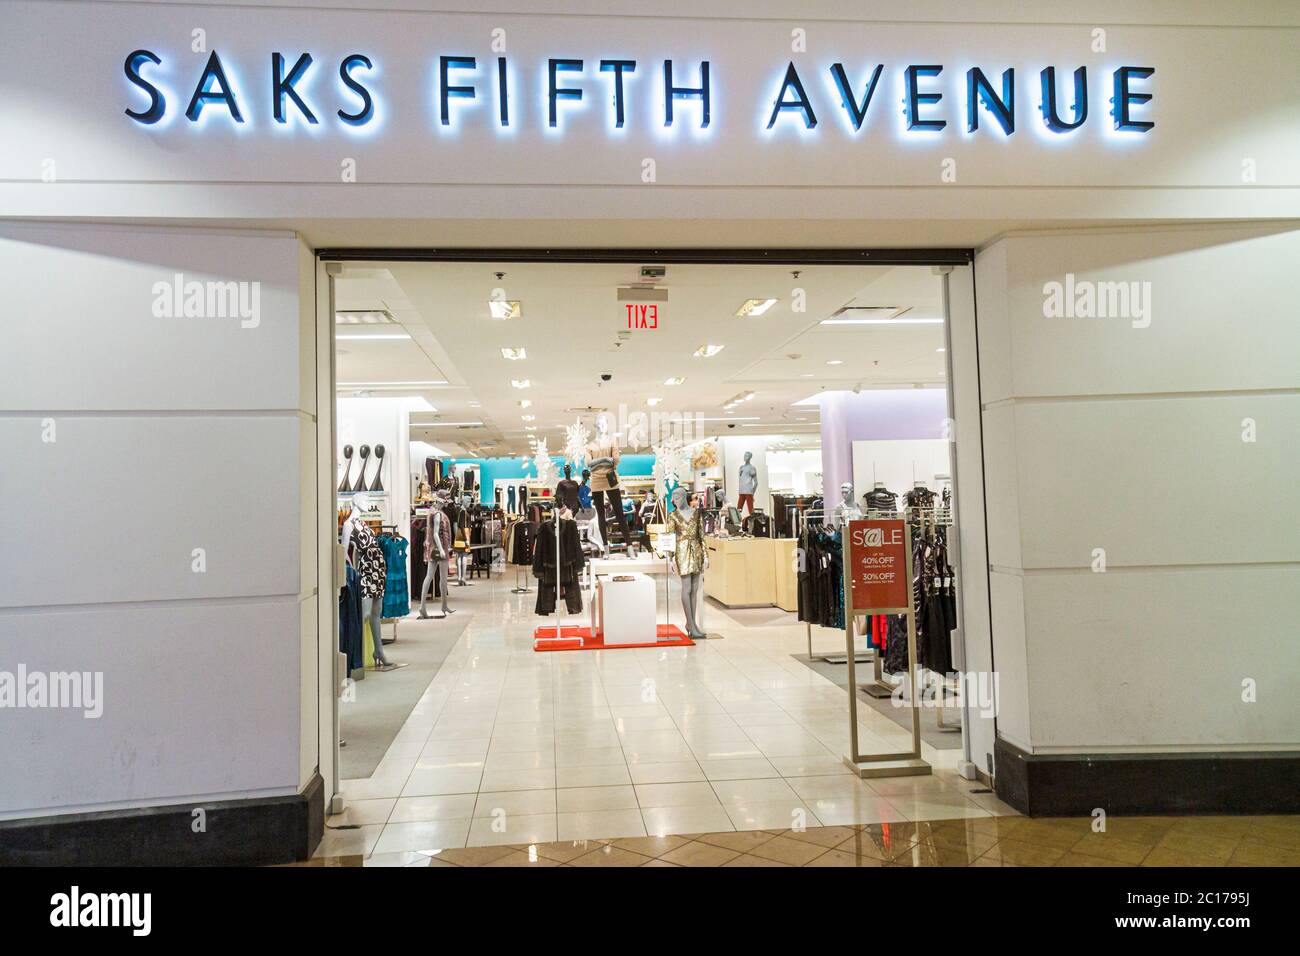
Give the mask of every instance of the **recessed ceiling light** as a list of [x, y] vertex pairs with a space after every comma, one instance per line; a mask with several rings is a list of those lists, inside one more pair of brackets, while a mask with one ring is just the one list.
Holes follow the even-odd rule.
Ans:
[[503, 358], [510, 360], [522, 360], [527, 358], [525, 347], [512, 348], [514, 347], [504, 347], [500, 349]]
[[750, 298], [743, 303], [736, 312], [735, 315], [739, 317], [753, 317], [760, 316], [770, 309], [778, 300], [774, 298]]
[[814, 377], [814, 373], [802, 373], [801, 377]]
[[650, 406], [656, 406], [662, 401], [662, 397], [651, 397], [646, 399], [646, 404]]
[[903, 318], [870, 318], [824, 319], [818, 324], [826, 326], [857, 325], [877, 325], [928, 324], [942, 324], [943, 318]]
[[708, 358], [713, 357], [724, 349], [724, 345], [705, 344], [699, 348], [693, 353], [695, 357]]
[[521, 318], [522, 314], [521, 302], [517, 300], [498, 300], [494, 299], [488, 301], [489, 310], [493, 319], [512, 319]]
[[830, 366], [836, 366], [844, 364], [842, 360], [835, 359], [837, 360], [829, 360], [826, 364]]
[[532, 406], [532, 401], [527, 399], [518, 401], [518, 406], [522, 408], [528, 408]]
[[696, 421], [709, 422], [719, 422], [724, 421], [728, 422], [739, 421], [758, 421], [760, 416], [738, 416], [736, 417], [702, 417], [695, 419]]
[[536, 416], [532, 414], [526, 414], [521, 416], [522, 421], [530, 422], [535, 420]]
[[442, 427], [475, 427], [484, 424], [480, 421], [443, 421], [442, 420], [429, 422], [410, 422], [411, 427], [433, 428]]
[[361, 388], [384, 389], [414, 389], [438, 386], [447, 384], [446, 380], [431, 380], [427, 381], [365, 382], [336, 382], [337, 388]]
[[354, 333], [350, 334], [336, 333], [335, 340], [342, 341], [369, 340], [408, 340], [412, 337], [407, 333], [403, 332], [386, 332], [384, 333]]
[[394, 320], [386, 310], [359, 310], [357, 311], [344, 311], [336, 312], [336, 325], [375, 325], [392, 324]]
[[936, 349], [936, 352], [940, 353], [944, 353], [946, 352], [946, 348], [944, 347], [940, 347]]
[[529, 432], [533, 432], [537, 430], [537, 426], [529, 425], [530, 426], [525, 426], [525, 430]]
[[526, 389], [530, 387], [531, 383], [529, 379], [515, 379], [510, 381], [513, 388], [520, 389]]
[[684, 377], [673, 377], [665, 380], [663, 384], [666, 386], [677, 386], [683, 384], [685, 380]]

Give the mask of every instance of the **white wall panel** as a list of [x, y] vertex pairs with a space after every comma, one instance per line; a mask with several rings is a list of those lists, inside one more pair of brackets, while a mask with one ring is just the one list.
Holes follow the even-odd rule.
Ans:
[[[1245, 749], [1300, 745], [1300, 658], [1296, 645], [1297, 597], [1300, 593], [1300, 566], [1090, 573], [1027, 574], [1024, 579], [1024, 609], [1028, 627], [1030, 712], [1036, 749], [1085, 751], [1178, 748]], [[1243, 680], [1257, 682], [1257, 701], [1243, 701]]]
[[[0, 349], [0, 410], [241, 409], [309, 408], [300, 398], [299, 260], [297, 242], [288, 234], [210, 233], [105, 226], [0, 223], [0, 280], [6, 293], [5, 348]], [[184, 282], [245, 283], [246, 303], [258, 306], [254, 318], [155, 316], [156, 283], [174, 284], [178, 273]]]
[[[22, 555], [0, 577], [0, 607], [186, 599], [300, 593], [300, 417], [291, 412], [282, 416], [160, 417], [56, 416], [56, 442], [41, 442], [42, 420], [32, 417], [0, 418], [0, 447], [21, 451], [22, 467], [0, 469], [0, 499], [20, 504], [9, 514], [10, 533], [24, 545]], [[193, 549], [205, 550], [206, 572], [195, 573]]]
[[[1021, 454], [1020, 514], [1024, 568], [1088, 568], [1095, 548], [1103, 548], [1108, 566], [1140, 566], [1300, 561], [1300, 493], [1300, 394], [1231, 397], [1030, 403], [1015, 406], [1016, 442]], [[1263, 435], [1255, 443], [1242, 441], [1242, 421], [1253, 417]]]
[[[1008, 259], [1006, 308], [1017, 396], [1180, 393], [1192, 391], [1293, 388], [1300, 386], [1300, 335], [1297, 330], [1294, 288], [1278, 264], [1300, 262], [1300, 233], [1286, 226], [1234, 225], [1108, 234], [1084, 239], [1075, 234], [1005, 240]], [[1087, 283], [1124, 283], [1151, 298], [1148, 318], [1047, 318], [1043, 316], [1045, 283], [1065, 283], [1069, 273], [1078, 291]]]
[[23, 816], [124, 803], [172, 802], [187, 796], [262, 791], [293, 792], [298, 786], [299, 730], [297, 679], [300, 619], [297, 598], [285, 600], [0, 613], [0, 669], [13, 673], [21, 663], [30, 671], [86, 671], [103, 673], [103, 716], [87, 720], [80, 710], [5, 709], [0, 744], [0, 766], [7, 768], [0, 786], [0, 814]]

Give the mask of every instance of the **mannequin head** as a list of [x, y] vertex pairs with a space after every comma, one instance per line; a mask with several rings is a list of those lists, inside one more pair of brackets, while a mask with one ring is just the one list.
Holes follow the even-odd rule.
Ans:
[[370, 498], [364, 493], [358, 493], [353, 495], [351, 500], [352, 506], [353, 513], [359, 513], [368, 511], [370, 507]]
[[752, 459], [752, 452], [746, 451], [744, 454], [744, 464], [749, 465]]
[[571, 465], [566, 463], [563, 468], [564, 475], [565, 479], [571, 479], [572, 473], [572, 469]]
[[676, 510], [686, 510], [689, 506], [689, 495], [685, 488], [679, 487], [672, 493], [672, 502]]
[[595, 433], [599, 438], [604, 439], [608, 434], [610, 426], [608, 416], [603, 413], [597, 415], [594, 421]]
[[853, 500], [853, 486], [851, 482], [844, 482], [841, 486], [841, 501], [846, 504], [851, 504]]
[[586, 484], [590, 478], [591, 473], [588, 469], [584, 469], [581, 476], [582, 478], [582, 483]]

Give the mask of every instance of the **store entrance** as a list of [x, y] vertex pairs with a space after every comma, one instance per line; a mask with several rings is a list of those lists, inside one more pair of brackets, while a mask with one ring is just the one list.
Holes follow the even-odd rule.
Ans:
[[[842, 759], [850, 746], [842, 532], [853, 518], [902, 518], [912, 538], [919, 671], [941, 688], [963, 661], [947, 270], [915, 254], [873, 259], [823, 253], [730, 261], [723, 255], [513, 253], [437, 255], [328, 253], [335, 354], [336, 525], [344, 554], [338, 639], [347, 674], [338, 703], [339, 785], [352, 831], [327, 830], [326, 841], [361, 840], [367, 853], [628, 837], [900, 820], [947, 807], [959, 816], [984, 812], [956, 772], [967, 761], [961, 706], [921, 710], [920, 746], [936, 773], [922, 800], [904, 786], [870, 785], [849, 774]], [[852, 619], [860, 750], [889, 753], [912, 741], [907, 624], [898, 614]]]

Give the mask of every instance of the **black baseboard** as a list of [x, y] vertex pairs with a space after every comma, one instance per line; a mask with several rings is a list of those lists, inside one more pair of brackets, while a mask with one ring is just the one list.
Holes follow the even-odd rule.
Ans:
[[[294, 862], [309, 858], [322, 838], [325, 814], [322, 778], [316, 773], [301, 794], [206, 803], [197, 802], [156, 807], [0, 821], [0, 866], [185, 866], [208, 865], [243, 866]], [[204, 810], [203, 831], [195, 832], [195, 808]]]
[[998, 737], [995, 743], [995, 788], [999, 798], [1029, 816], [1088, 816], [1098, 807], [1110, 814], [1300, 814], [1300, 752], [1039, 755], [1028, 753]]

